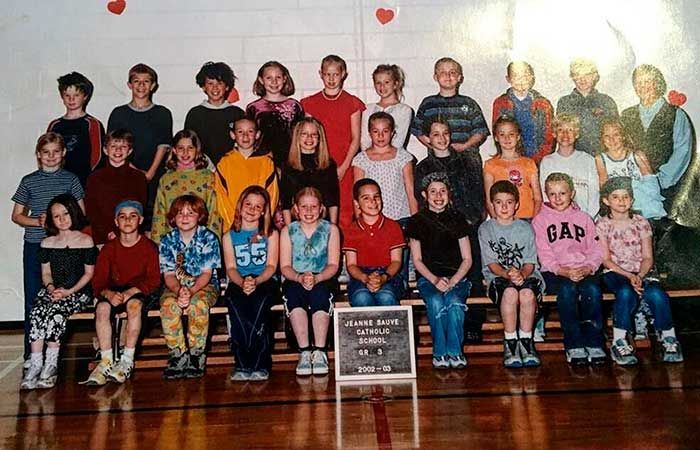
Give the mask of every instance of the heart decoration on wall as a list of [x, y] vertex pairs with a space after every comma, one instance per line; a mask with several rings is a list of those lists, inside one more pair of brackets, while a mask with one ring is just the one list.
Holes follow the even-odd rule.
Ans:
[[108, 2], [107, 7], [107, 9], [112, 13], [120, 16], [125, 9], [126, 5], [126, 1], [124, 0], [115, 0]]
[[687, 96], [683, 93], [679, 92], [675, 90], [671, 90], [668, 94], [668, 99], [669, 103], [675, 106], [681, 106], [686, 103], [687, 99]]
[[395, 15], [394, 11], [391, 9], [378, 8], [375, 13], [375, 15], [378, 21], [383, 25], [384, 25], [392, 21]]

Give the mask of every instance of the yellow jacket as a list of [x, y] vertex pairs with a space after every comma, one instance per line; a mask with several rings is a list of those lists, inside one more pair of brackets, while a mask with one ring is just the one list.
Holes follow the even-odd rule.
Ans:
[[216, 167], [216, 175], [215, 186], [218, 215], [223, 219], [223, 230], [225, 234], [230, 228], [233, 221], [236, 205], [240, 195], [244, 189], [251, 185], [259, 185], [265, 187], [270, 195], [271, 205], [271, 210], [273, 214], [277, 206], [279, 195], [277, 178], [273, 161], [270, 155], [251, 156], [246, 158], [235, 148], [226, 154], [219, 162]]

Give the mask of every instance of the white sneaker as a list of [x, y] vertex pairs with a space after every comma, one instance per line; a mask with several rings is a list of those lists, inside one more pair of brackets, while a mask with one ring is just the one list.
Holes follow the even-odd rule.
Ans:
[[323, 375], [328, 374], [329, 370], [328, 361], [327, 356], [325, 352], [317, 349], [313, 351], [311, 359], [312, 371], [313, 375]]
[[37, 388], [37, 384], [39, 380], [40, 375], [42, 371], [42, 363], [40, 362], [36, 365], [30, 363], [29, 367], [26, 370], [20, 385], [20, 389], [25, 390], [29, 390]]
[[118, 383], [123, 383], [130, 377], [134, 367], [133, 361], [126, 361], [122, 358], [106, 372], [106, 375], [113, 380]]
[[111, 362], [107, 360], [103, 359], [97, 365], [90, 374], [87, 380], [81, 383], [90, 386], [101, 386], [105, 385], [108, 381], [107, 375], [113, 366]]
[[302, 351], [300, 355], [298, 363], [296, 369], [296, 375], [303, 376], [307, 376], [313, 374], [312, 367], [312, 355], [311, 351]]
[[52, 388], [55, 386], [57, 378], [57, 366], [55, 362], [47, 362], [44, 366], [42, 370], [38, 381], [36, 387], [39, 388]]

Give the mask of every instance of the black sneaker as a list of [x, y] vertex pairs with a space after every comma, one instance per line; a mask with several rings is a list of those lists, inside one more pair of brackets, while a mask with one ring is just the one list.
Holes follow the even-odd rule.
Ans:
[[166, 368], [164, 369], [163, 376], [166, 379], [174, 379], [183, 378], [190, 363], [190, 357], [188, 352], [183, 353], [178, 349], [170, 351], [169, 359]]
[[206, 355], [203, 349], [192, 349], [190, 352], [189, 365], [186, 370], [185, 376], [188, 378], [198, 378], [203, 377], [205, 371], [206, 361]]
[[518, 341], [518, 348], [522, 362], [524, 367], [536, 367], [540, 365], [540, 359], [535, 349], [533, 339], [529, 338], [523, 338]]

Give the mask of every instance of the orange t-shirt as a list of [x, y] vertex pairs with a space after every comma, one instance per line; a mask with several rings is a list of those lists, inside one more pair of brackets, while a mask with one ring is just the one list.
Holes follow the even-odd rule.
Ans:
[[516, 217], [521, 218], [532, 218], [534, 215], [534, 205], [533, 188], [539, 189], [539, 183], [532, 187], [531, 183], [532, 175], [537, 176], [538, 170], [534, 161], [530, 158], [521, 156], [516, 159], [509, 160], [503, 159], [499, 156], [495, 156], [484, 163], [484, 174], [489, 174], [494, 178], [494, 182], [502, 180], [508, 180], [518, 187], [520, 199], [520, 206], [516, 213]]

